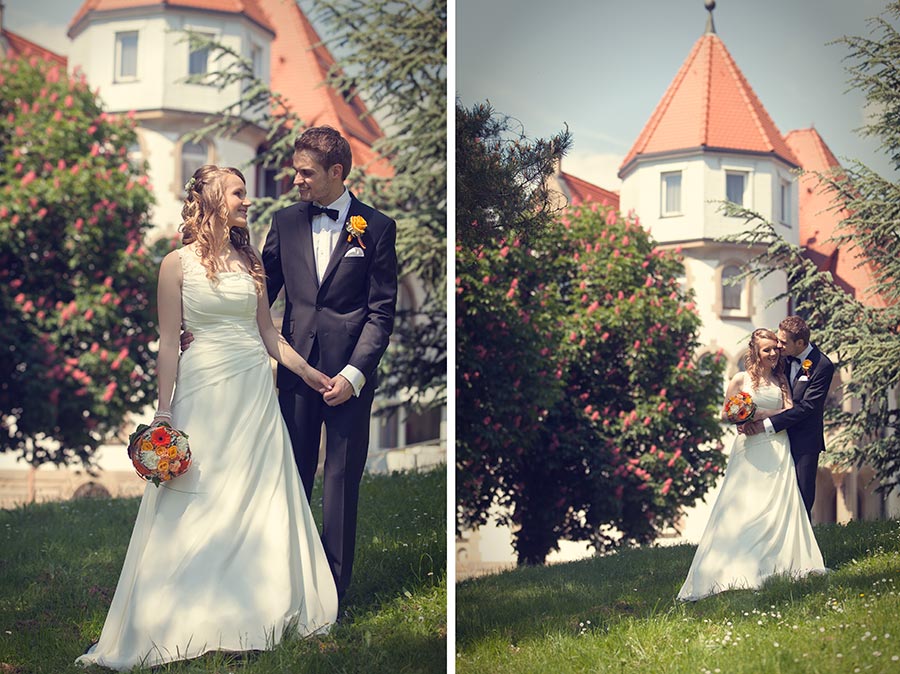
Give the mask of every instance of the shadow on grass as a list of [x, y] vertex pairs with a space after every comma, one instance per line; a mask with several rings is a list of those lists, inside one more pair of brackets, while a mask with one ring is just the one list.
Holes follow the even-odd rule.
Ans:
[[[363, 664], [366, 671], [441, 671], [446, 663], [446, 583], [445, 470], [389, 476], [366, 476], [361, 487], [360, 515], [354, 579], [344, 605], [349, 620], [326, 637], [289, 643], [241, 663], [242, 670], [309, 672], [359, 671]], [[0, 622], [6, 632], [0, 635], [0, 664], [11, 663], [20, 672], [78, 672], [72, 661], [99, 636], [117, 581], [139, 505], [139, 499], [110, 499], [36, 505], [0, 513]], [[213, 654], [189, 663], [176, 664], [156, 671], [218, 672], [234, 656]], [[320, 522], [321, 498], [318, 485], [312, 499], [312, 512]], [[375, 649], [389, 649], [390, 654], [376, 654]]]
[[[613, 555], [553, 566], [525, 568], [462, 582], [457, 589], [457, 641], [461, 649], [486, 637], [501, 636], [511, 644], [544, 638], [550, 633], [561, 631], [578, 633], [581, 622], [589, 619], [593, 630], [604, 630], [628, 618], [642, 620], [674, 611], [697, 617], [743, 610], [766, 609], [778, 602], [797, 601], [810, 596], [828, 597], [848, 593], [868, 592], [885, 571], [876, 560], [883, 559], [885, 568], [892, 561], [882, 553], [900, 551], [900, 528], [896, 522], [855, 522], [852, 527], [832, 525], [815, 528], [827, 564], [834, 572], [797, 581], [777, 577], [769, 580], [760, 590], [737, 590], [725, 592], [691, 604], [682, 604], [674, 599], [689, 568], [696, 547], [687, 545], [625, 550]], [[853, 560], [867, 558], [867, 564], [857, 565]]]

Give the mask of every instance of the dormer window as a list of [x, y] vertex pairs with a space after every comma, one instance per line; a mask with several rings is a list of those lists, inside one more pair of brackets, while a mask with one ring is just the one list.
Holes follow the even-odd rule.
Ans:
[[661, 212], [662, 216], [681, 215], [682, 211], [681, 200], [681, 193], [682, 171], [674, 171], [661, 173]]
[[128, 31], [126, 32], [117, 32], [115, 44], [115, 79], [117, 82], [126, 81], [131, 81], [137, 79], [137, 57], [138, 35], [138, 31]]
[[745, 199], [748, 175], [746, 172], [732, 171], [726, 171], [726, 200], [738, 206], [747, 206]]

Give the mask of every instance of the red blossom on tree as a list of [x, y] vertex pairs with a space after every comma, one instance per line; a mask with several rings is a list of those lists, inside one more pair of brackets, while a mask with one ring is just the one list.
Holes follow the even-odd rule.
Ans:
[[[479, 239], [469, 230], [457, 255], [457, 511], [459, 527], [480, 526], [491, 517], [512, 527], [520, 564], [541, 563], [560, 540], [589, 540], [598, 550], [653, 540], [679, 517], [682, 508], [705, 496], [723, 465], [718, 418], [724, 364], [713, 354], [697, 359], [699, 321], [688, 294], [677, 283], [684, 270], [677, 255], [659, 250], [634, 218], [595, 204], [568, 209], [556, 224], [540, 222], [540, 211], [529, 216], [539, 221], [523, 246], [508, 245], [516, 234], [502, 225], [521, 221], [515, 213], [508, 218], [502, 209], [516, 183], [503, 183], [496, 174], [492, 179], [504, 197], [493, 202], [485, 193], [456, 192], [458, 201], [478, 200], [476, 205], [460, 205], [457, 212], [492, 212], [496, 226]], [[476, 145], [458, 137], [458, 149], [480, 153], [476, 168], [488, 166], [499, 174], [512, 166], [499, 152], [484, 152], [492, 144], [491, 132], [481, 127]], [[465, 175], [457, 177], [461, 186], [478, 182]], [[457, 161], [457, 172], [469, 165], [465, 156]], [[516, 152], [528, 154], [521, 142]]]
[[[117, 431], [127, 412], [141, 409], [154, 397], [153, 356], [148, 346], [155, 338], [155, 261], [133, 244], [142, 240], [152, 199], [141, 167], [123, 166], [122, 153], [137, 140], [132, 122], [107, 117], [81, 77], [69, 77], [57, 66], [33, 57], [27, 60], [0, 60], [3, 95], [0, 99], [0, 173], [7, 178], [0, 194], [0, 427], [0, 451], [17, 452], [33, 465], [84, 460], [112, 433]], [[107, 361], [107, 349], [120, 350], [115, 369]], [[130, 298], [124, 307], [119, 306], [124, 295]]]

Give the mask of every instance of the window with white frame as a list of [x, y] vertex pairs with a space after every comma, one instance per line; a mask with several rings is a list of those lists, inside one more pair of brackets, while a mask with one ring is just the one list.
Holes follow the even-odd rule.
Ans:
[[723, 269], [721, 277], [722, 310], [740, 310], [742, 306], [743, 283], [736, 284], [731, 280], [739, 275], [741, 271], [739, 267], [735, 265], [728, 265]]
[[745, 201], [748, 176], [747, 172], [737, 171], [726, 171], [726, 199], [730, 202], [739, 206], [743, 206], [747, 205]]
[[[208, 73], [209, 45], [193, 45], [190, 50], [189, 54], [188, 75], [202, 75]], [[204, 33], [196, 33], [197, 37], [209, 40], [214, 39], [215, 35]]]
[[128, 31], [126, 32], [117, 32], [115, 43], [115, 67], [116, 81], [127, 81], [137, 79], [137, 61], [138, 31]]
[[682, 211], [681, 201], [682, 197], [682, 171], [674, 171], [672, 172], [666, 172], [661, 174], [661, 212], [663, 216], [672, 215], [679, 215]]
[[782, 224], [790, 225], [791, 196], [790, 185], [787, 181], [782, 180], [780, 183], [779, 196], [779, 219]]
[[258, 79], [262, 79], [263, 75], [263, 52], [262, 47], [256, 44], [251, 44], [250, 55], [250, 60], [251, 62], [253, 75]]

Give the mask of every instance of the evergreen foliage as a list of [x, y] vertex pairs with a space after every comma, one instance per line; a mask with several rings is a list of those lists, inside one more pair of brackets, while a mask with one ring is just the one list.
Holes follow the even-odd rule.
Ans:
[[[732, 214], [747, 218], [748, 230], [732, 240], [765, 246], [765, 251], [752, 259], [747, 274], [760, 278], [777, 271], [786, 273], [788, 291], [770, 301], [793, 297], [796, 312], [808, 321], [816, 345], [837, 358], [836, 366], [843, 370], [842, 403], [826, 407], [828, 460], [846, 465], [868, 464], [876, 470], [882, 491], [900, 484], [900, 407], [898, 401], [900, 378], [900, 242], [900, 185], [884, 178], [856, 160], [847, 168], [819, 175], [820, 187], [832, 197], [832, 208], [844, 216], [834, 236], [841, 255], [850, 257], [869, 272], [874, 284], [853, 297], [836, 284], [830, 272], [818, 270], [799, 248], [784, 241], [772, 225], [751, 210], [731, 209]], [[862, 133], [881, 139], [881, 147], [891, 157], [895, 170], [900, 170], [900, 65], [900, 2], [892, 2], [883, 15], [870, 20], [873, 37], [845, 37], [838, 41], [848, 46], [850, 84], [864, 92], [873, 117]]]
[[389, 397], [399, 394], [415, 407], [431, 407], [446, 402], [447, 344], [446, 270], [447, 266], [447, 0], [315, 0], [315, 13], [329, 29], [327, 42], [338, 60], [330, 70], [328, 81], [332, 87], [348, 96], [362, 95], [370, 114], [384, 120], [385, 136], [374, 143], [374, 149], [392, 165], [393, 177], [364, 176], [365, 198], [396, 219], [398, 227], [397, 250], [400, 276], [419, 280], [423, 293], [410, 308], [399, 308], [395, 338], [385, 357], [382, 392]]
[[83, 78], [69, 76], [60, 65], [34, 57], [0, 60], [0, 173], [3, 185], [0, 189], [0, 451], [15, 451], [33, 466], [48, 462], [63, 464], [77, 458], [88, 464], [93, 451], [120, 426], [125, 413], [141, 409], [155, 398], [154, 357], [149, 345], [155, 340], [155, 262], [142, 245], [152, 198], [143, 167], [135, 167], [128, 158], [128, 149], [137, 142], [132, 118], [107, 115]]

